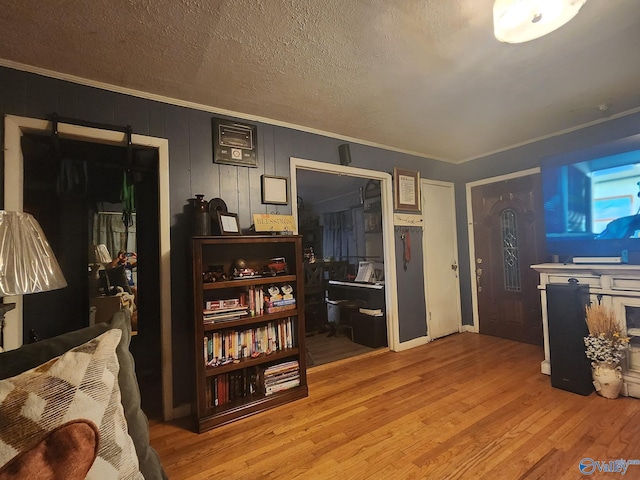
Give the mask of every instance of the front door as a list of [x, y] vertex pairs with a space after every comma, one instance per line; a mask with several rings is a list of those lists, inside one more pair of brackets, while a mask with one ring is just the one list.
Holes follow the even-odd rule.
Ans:
[[542, 326], [540, 296], [537, 289], [538, 275], [530, 266], [544, 261], [544, 246], [540, 175], [535, 174], [484, 185], [471, 188], [475, 255], [475, 269], [480, 333], [538, 345], [542, 345]]

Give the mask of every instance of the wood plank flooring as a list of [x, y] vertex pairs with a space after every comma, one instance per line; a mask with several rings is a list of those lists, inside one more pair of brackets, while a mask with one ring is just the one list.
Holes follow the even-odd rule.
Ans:
[[326, 332], [322, 332], [306, 337], [307, 357], [308, 368], [322, 365], [345, 359], [353, 356], [371, 352], [376, 350], [370, 347], [353, 342], [348, 336], [348, 332], [330, 336]]
[[[166, 424], [151, 421], [151, 441], [171, 479], [395, 479], [583, 479], [578, 466], [583, 457], [599, 461], [640, 459], [640, 399], [621, 397], [612, 401], [593, 394], [586, 397], [550, 387], [550, 378], [539, 371], [543, 353], [539, 347], [471, 333], [456, 334], [404, 352], [381, 351], [309, 370], [310, 397], [199, 435], [192, 432], [189, 418]], [[625, 478], [640, 478], [640, 465], [630, 465]], [[618, 474], [596, 472], [587, 478], [615, 478]]]

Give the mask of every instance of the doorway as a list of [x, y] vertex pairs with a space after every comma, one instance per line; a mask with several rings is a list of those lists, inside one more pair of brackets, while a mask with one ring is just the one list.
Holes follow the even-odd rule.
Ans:
[[[158, 220], [149, 234], [156, 237], [158, 247], [154, 255], [157, 260], [156, 277], [150, 281], [157, 289], [157, 307], [159, 322], [157, 336], [161, 354], [160, 366], [156, 365], [156, 371], [160, 370], [161, 374], [162, 417], [167, 421], [173, 418], [173, 402], [171, 362], [170, 284], [169, 212], [168, 197], [168, 140], [136, 135], [132, 135], [131, 140], [133, 146], [154, 149], [158, 155], [158, 164], [155, 191], [159, 193], [156, 203]], [[5, 121], [5, 210], [23, 211], [25, 194], [23, 179], [25, 168], [21, 139], [25, 134], [46, 135], [51, 134], [51, 124], [47, 121], [7, 115]], [[77, 140], [108, 145], [124, 145], [126, 137], [123, 133], [95, 128], [59, 123], [58, 130], [60, 138]], [[10, 348], [16, 348], [22, 344], [24, 323], [23, 318], [24, 306], [22, 297], [11, 297], [16, 304], [7, 333]]]
[[[28, 295], [23, 298], [24, 336], [28, 332], [38, 338], [49, 338], [101, 322], [108, 322], [116, 311], [125, 309], [130, 313], [133, 336], [130, 347], [135, 360], [143, 408], [149, 418], [162, 419], [161, 404], [157, 400], [161, 395], [161, 376], [157, 366], [161, 363], [158, 273], [158, 149], [142, 147], [131, 148], [25, 133], [21, 142], [24, 167], [24, 211], [38, 219], [67, 279], [67, 287], [40, 295]], [[125, 191], [131, 194], [130, 205], [126, 208], [121, 199]]]
[[544, 261], [544, 252], [540, 174], [538, 172], [468, 187], [471, 205], [473, 243], [472, 270], [475, 274], [475, 294], [477, 301], [477, 316], [480, 333], [538, 345], [542, 345], [542, 318], [537, 274], [529, 266]]
[[428, 333], [430, 340], [436, 339], [461, 331], [461, 317], [458, 268], [457, 237], [455, 219], [455, 195], [453, 183], [430, 180], [421, 180], [422, 208], [425, 230], [429, 234], [424, 236], [424, 275], [426, 286], [427, 319]]
[[[291, 174], [292, 208], [298, 230], [296, 233], [303, 233], [300, 229], [301, 221], [304, 214], [300, 209], [306, 189], [305, 185], [298, 185], [298, 172], [308, 173], [313, 172], [324, 175], [330, 174], [334, 181], [329, 184], [308, 182], [308, 186], [318, 189], [325, 198], [332, 197], [341, 197], [327, 185], [332, 185], [339, 178], [347, 178], [360, 180], [363, 186], [371, 179], [379, 186], [378, 203], [376, 207], [379, 211], [379, 224], [374, 226], [373, 220], [365, 218], [364, 206], [359, 213], [353, 215], [354, 222], [362, 222], [363, 233], [366, 227], [380, 235], [381, 242], [380, 251], [375, 254], [383, 260], [379, 275], [384, 276], [384, 287], [381, 291], [386, 326], [382, 326], [389, 348], [393, 350], [398, 346], [396, 279], [395, 270], [395, 258], [393, 254], [393, 218], [391, 188], [391, 176], [387, 173], [294, 158], [290, 158]], [[322, 248], [322, 257], [331, 256], [326, 248]], [[350, 272], [350, 281], [357, 275], [357, 268]], [[366, 257], [365, 251], [356, 251], [356, 256]], [[350, 337], [353, 331], [347, 328], [343, 335]], [[321, 235], [317, 229], [316, 237], [306, 237], [312, 241]], [[343, 201], [343, 207], [347, 201]]]

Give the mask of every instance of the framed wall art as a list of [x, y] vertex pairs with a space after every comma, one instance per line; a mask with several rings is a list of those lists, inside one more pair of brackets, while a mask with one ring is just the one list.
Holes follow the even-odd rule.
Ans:
[[213, 152], [213, 162], [216, 163], [240, 166], [254, 167], [258, 167], [257, 156], [257, 126], [213, 117], [212, 122]]
[[395, 210], [404, 211], [421, 211], [420, 196], [420, 185], [419, 172], [400, 169], [394, 166], [394, 206]]
[[242, 235], [239, 224], [238, 215], [234, 213], [225, 212], [217, 210], [215, 214], [218, 222], [214, 221], [213, 229], [215, 235]]
[[288, 204], [288, 177], [265, 175], [261, 175], [262, 193], [262, 204], [279, 204], [284, 205]]

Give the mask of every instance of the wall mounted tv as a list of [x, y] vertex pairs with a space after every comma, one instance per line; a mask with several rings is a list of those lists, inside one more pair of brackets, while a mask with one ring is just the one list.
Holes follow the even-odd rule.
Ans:
[[587, 257], [602, 259], [606, 257], [621, 257], [622, 262], [640, 263], [640, 134], [587, 150], [544, 159], [541, 168], [543, 190], [546, 243], [546, 252], [549, 259], [566, 263]]

